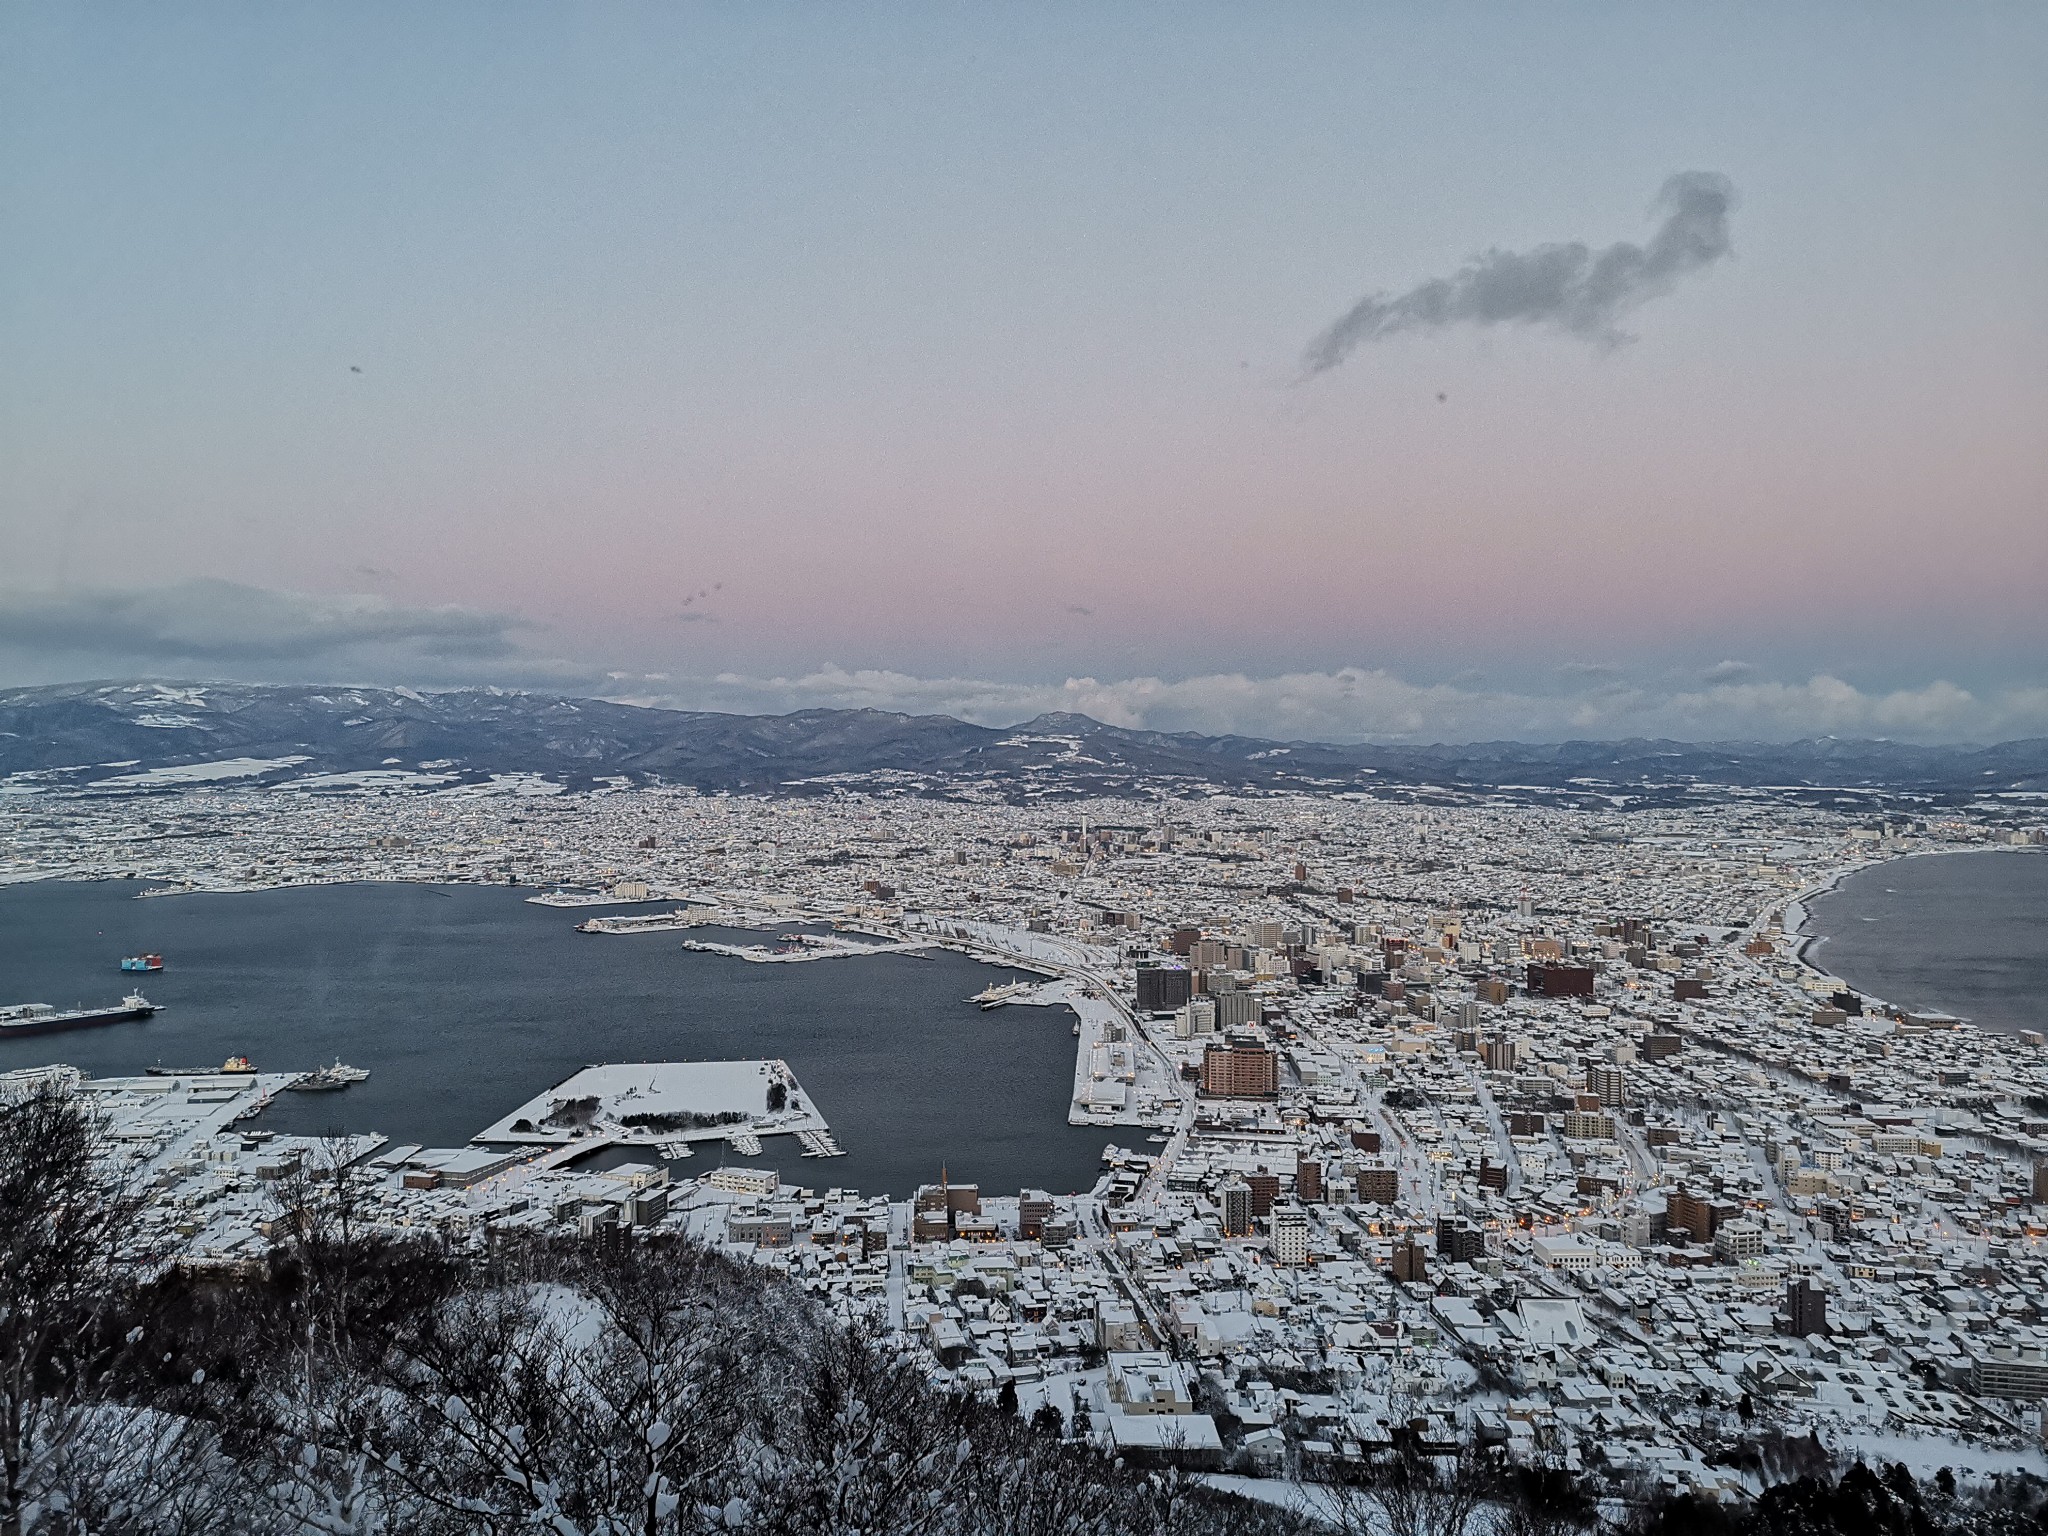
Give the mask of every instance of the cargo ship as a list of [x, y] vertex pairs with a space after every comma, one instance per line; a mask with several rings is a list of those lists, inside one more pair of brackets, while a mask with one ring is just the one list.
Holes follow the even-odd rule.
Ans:
[[160, 954], [150, 953], [137, 956], [125, 957], [120, 962], [119, 969], [124, 972], [156, 973], [164, 970], [164, 960]]
[[161, 1077], [193, 1077], [253, 1074], [256, 1070], [248, 1057], [238, 1055], [230, 1057], [219, 1067], [167, 1067], [160, 1064], [144, 1068], [147, 1075]]
[[147, 1020], [159, 1009], [138, 993], [127, 995], [117, 1007], [61, 1011], [47, 1004], [20, 1004], [0, 1008], [0, 1039], [36, 1035], [116, 1023]]

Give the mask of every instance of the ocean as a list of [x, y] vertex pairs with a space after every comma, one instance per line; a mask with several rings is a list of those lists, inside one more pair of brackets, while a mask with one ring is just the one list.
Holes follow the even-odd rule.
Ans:
[[1808, 960], [1867, 994], [1899, 1006], [1948, 1012], [1999, 1032], [2048, 1029], [2048, 853], [1977, 851], [1907, 857], [1859, 871], [1813, 902], [1805, 931], [1816, 936]]
[[[0, 1003], [109, 1004], [135, 987], [164, 1009], [152, 1020], [0, 1043], [0, 1070], [63, 1060], [98, 1076], [137, 1074], [150, 1065], [211, 1066], [239, 1053], [264, 1070], [308, 1069], [340, 1060], [372, 1071], [369, 1081], [335, 1094], [281, 1094], [260, 1123], [284, 1133], [383, 1132], [399, 1141], [457, 1147], [512, 1108], [588, 1064], [605, 1061], [785, 1058], [848, 1156], [805, 1160], [792, 1137], [770, 1138], [751, 1166], [776, 1166], [788, 1183], [902, 1197], [946, 1171], [997, 1196], [1036, 1186], [1067, 1194], [1092, 1185], [1109, 1132], [1066, 1124], [1074, 1063], [1073, 1014], [1065, 1008], [1009, 1007], [984, 1013], [964, 999], [1019, 974], [944, 951], [768, 965], [681, 949], [685, 936], [754, 944], [764, 935], [713, 929], [625, 936], [582, 936], [573, 925], [597, 911], [532, 906], [524, 889], [456, 885], [358, 884], [137, 899], [138, 882], [44, 882], [0, 888]], [[121, 956], [162, 952], [167, 968], [156, 976], [119, 973]], [[715, 1145], [677, 1168], [687, 1174], [716, 1165]]]

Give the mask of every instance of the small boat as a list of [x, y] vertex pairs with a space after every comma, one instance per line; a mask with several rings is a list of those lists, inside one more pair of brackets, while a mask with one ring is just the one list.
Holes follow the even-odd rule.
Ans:
[[164, 969], [164, 959], [160, 954], [148, 953], [124, 958], [119, 962], [119, 969], [123, 972], [151, 973], [160, 972]]
[[228, 1058], [218, 1070], [224, 1074], [254, 1074], [256, 1070], [248, 1057], [244, 1055], [235, 1055]]
[[1078, 1038], [1081, 1034], [1081, 1026], [1077, 1021], [1072, 1028], [1072, 1035]]

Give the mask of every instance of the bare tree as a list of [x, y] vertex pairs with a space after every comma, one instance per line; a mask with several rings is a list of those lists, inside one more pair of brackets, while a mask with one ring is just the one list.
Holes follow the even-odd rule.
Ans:
[[1498, 1480], [1498, 1492], [1492, 1519], [1493, 1536], [1573, 1536], [1592, 1527], [1597, 1521], [1597, 1509], [1583, 1481], [1558, 1468], [1518, 1467], [1505, 1472]]
[[1305, 1501], [1346, 1536], [1365, 1536], [1369, 1532], [1391, 1532], [1391, 1536], [1465, 1536], [1496, 1484], [1494, 1469], [1487, 1457], [1469, 1442], [1461, 1442], [1454, 1450], [1439, 1453], [1427, 1447], [1412, 1424], [1398, 1429], [1393, 1447], [1361, 1467], [1346, 1468], [1325, 1480], [1303, 1483]]
[[106, 1529], [177, 1533], [207, 1529], [218, 1513], [207, 1496], [219, 1483], [195, 1473], [216, 1460], [212, 1432], [186, 1415], [156, 1411], [143, 1402], [147, 1340], [131, 1314], [130, 1272], [149, 1263], [135, 1218], [139, 1207], [118, 1150], [107, 1143], [100, 1118], [87, 1101], [61, 1088], [47, 1087], [0, 1107], [0, 1536]]

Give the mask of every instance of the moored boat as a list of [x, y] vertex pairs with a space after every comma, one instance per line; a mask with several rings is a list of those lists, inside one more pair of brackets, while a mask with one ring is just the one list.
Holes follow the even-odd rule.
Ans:
[[47, 1004], [32, 1003], [0, 1007], [0, 1039], [42, 1034], [122, 1022], [141, 1021], [150, 1018], [159, 1009], [138, 993], [128, 995], [117, 1007], [59, 1010]]

